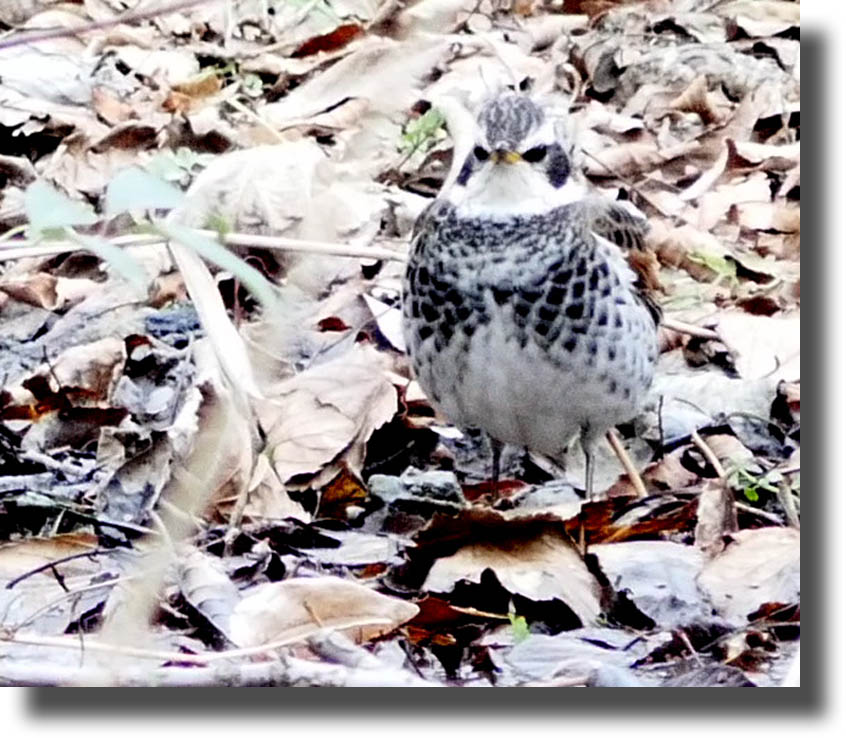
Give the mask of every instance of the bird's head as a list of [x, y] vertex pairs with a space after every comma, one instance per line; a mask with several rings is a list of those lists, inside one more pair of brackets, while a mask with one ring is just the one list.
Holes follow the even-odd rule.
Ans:
[[543, 212], [582, 197], [581, 188], [572, 180], [570, 158], [556, 131], [555, 123], [540, 106], [524, 95], [510, 92], [499, 95], [483, 104], [475, 120], [474, 143], [448, 196], [455, 205], [469, 215], [505, 216]]

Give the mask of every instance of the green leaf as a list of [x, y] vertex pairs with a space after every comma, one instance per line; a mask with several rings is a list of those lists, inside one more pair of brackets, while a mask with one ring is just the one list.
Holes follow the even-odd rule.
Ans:
[[509, 612], [508, 615], [512, 628], [512, 632], [515, 643], [519, 643], [527, 639], [531, 635], [528, 624], [524, 616], [517, 616], [514, 612]]
[[107, 215], [112, 216], [132, 210], [171, 209], [181, 204], [184, 198], [184, 193], [169, 183], [137, 167], [133, 167], [122, 171], [115, 176], [107, 187], [105, 198], [105, 211]]
[[759, 499], [759, 495], [754, 487], [748, 487], [744, 489], [744, 494], [748, 501], [753, 502], [757, 502]]
[[241, 259], [220, 243], [189, 228], [173, 223], [161, 222], [156, 225], [164, 235], [194, 250], [202, 257], [234, 275], [244, 284], [263, 305], [267, 309], [274, 309], [277, 304], [277, 296], [273, 287], [260, 272]]
[[105, 261], [120, 275], [128, 281], [143, 295], [147, 295], [148, 278], [146, 273], [136, 260], [129, 256], [127, 252], [101, 237], [79, 234], [67, 228], [66, 235], [73, 240]]
[[405, 152], [413, 152], [419, 149], [429, 149], [442, 136], [445, 120], [441, 112], [436, 108], [432, 107], [423, 115], [416, 119], [411, 120], [407, 125], [402, 135], [402, 142], [400, 149]]
[[37, 180], [28, 187], [24, 196], [24, 202], [25, 210], [31, 229], [39, 234], [52, 229], [81, 225], [92, 225], [99, 220], [92, 207], [86, 203], [73, 200], [42, 180]]

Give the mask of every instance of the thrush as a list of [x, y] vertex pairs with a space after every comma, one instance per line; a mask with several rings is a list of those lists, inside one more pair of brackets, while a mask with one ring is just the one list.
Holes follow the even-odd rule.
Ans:
[[644, 293], [623, 252], [642, 245], [647, 222], [611, 202], [585, 196], [571, 170], [571, 157], [551, 115], [525, 95], [505, 92], [483, 104], [475, 119], [475, 143], [453, 184], [425, 209], [415, 224], [403, 290], [404, 333], [414, 373], [428, 398], [455, 426], [480, 428], [491, 436], [496, 480], [502, 443], [512, 444], [556, 458], [578, 435], [586, 458], [585, 490], [592, 497], [595, 444], [607, 430], [636, 416], [650, 388], [657, 354], [658, 309]]

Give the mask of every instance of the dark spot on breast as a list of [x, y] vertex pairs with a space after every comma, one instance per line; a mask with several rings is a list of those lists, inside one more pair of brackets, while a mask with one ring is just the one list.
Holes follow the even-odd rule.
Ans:
[[425, 301], [421, 303], [421, 309], [423, 317], [427, 322], [433, 322], [438, 319], [439, 313], [431, 303]]
[[618, 388], [617, 383], [615, 380], [611, 380], [609, 384], [609, 389], [610, 393], [615, 394], [616, 394]]
[[439, 307], [444, 305], [445, 301], [443, 292], [433, 289], [426, 294], [431, 303]]
[[626, 399], [630, 399], [631, 395], [631, 388], [629, 387], [625, 387], [623, 391], [624, 396]]
[[615, 317], [614, 327], [617, 328], [621, 328], [623, 327], [623, 323], [622, 318], [619, 314], [616, 314]]
[[585, 290], [585, 286], [583, 281], [578, 281], [572, 284], [572, 298], [577, 299], [581, 298]]
[[510, 297], [513, 292], [509, 289], [497, 287], [493, 288], [494, 301], [499, 305], [503, 305]]
[[607, 277], [609, 273], [609, 267], [607, 263], [601, 262], [596, 268], [595, 270], [601, 278]]
[[566, 290], [563, 287], [553, 286], [547, 294], [546, 299], [547, 303], [554, 305], [561, 305], [566, 294]]
[[444, 280], [437, 277], [432, 277], [432, 284], [435, 289], [443, 293], [450, 289], [450, 283]]
[[597, 319], [597, 326], [606, 326], [608, 322], [608, 314], [606, 309], [602, 308], [599, 312]]
[[581, 258], [578, 262], [576, 269], [576, 276], [582, 276], [586, 275], [587, 271], [587, 266], [585, 258]]
[[472, 336], [477, 326], [476, 322], [464, 322], [461, 327], [463, 332], [468, 338]]
[[418, 319], [420, 316], [420, 308], [419, 304], [416, 300], [411, 303], [411, 313], [413, 318]]
[[543, 291], [539, 290], [534, 290], [524, 289], [520, 291], [520, 297], [525, 301], [531, 303], [535, 302], [543, 298]]
[[449, 325], [453, 325], [456, 321], [456, 317], [455, 312], [451, 309], [447, 308], [443, 313], [443, 322]]
[[515, 306], [514, 310], [517, 315], [523, 318], [527, 317], [530, 312], [531, 312], [532, 306], [530, 303], [520, 302]]
[[598, 351], [598, 346], [596, 341], [591, 340], [588, 345], [588, 351], [590, 355], [595, 356]]
[[438, 326], [440, 333], [443, 337], [447, 343], [452, 337], [454, 333], [454, 329], [452, 324], [450, 322], [442, 321]]
[[418, 327], [417, 333], [418, 337], [421, 342], [425, 340], [433, 334], [433, 329], [429, 324], [425, 324]]
[[472, 308], [466, 305], [462, 305], [458, 307], [456, 311], [458, 320], [462, 322], [468, 320], [472, 314]]
[[594, 268], [591, 272], [589, 279], [589, 287], [595, 290], [598, 286], [600, 278], [598, 268]]
[[420, 267], [417, 271], [417, 278], [421, 286], [428, 286], [430, 282], [430, 276], [428, 270], [424, 267]]
[[546, 336], [550, 330], [551, 324], [544, 321], [539, 321], [534, 327], [536, 333], [541, 336]]
[[565, 310], [565, 313], [568, 318], [575, 320], [580, 319], [582, 316], [584, 311], [584, 307], [583, 303], [580, 302], [569, 305]]
[[558, 315], [558, 311], [549, 307], [542, 305], [539, 309], [538, 314], [541, 320], [549, 321], [553, 321]]
[[570, 337], [563, 345], [565, 350], [569, 352], [574, 351], [576, 347], [578, 342], [576, 337]]
[[555, 273], [552, 280], [555, 284], [566, 284], [571, 280], [573, 273], [573, 269], [566, 269], [566, 270]]
[[455, 305], [461, 304], [462, 297], [458, 290], [451, 288], [445, 293], [445, 299]]
[[611, 344], [608, 348], [608, 357], [609, 361], [614, 361], [616, 357], [616, 348], [612, 345]]

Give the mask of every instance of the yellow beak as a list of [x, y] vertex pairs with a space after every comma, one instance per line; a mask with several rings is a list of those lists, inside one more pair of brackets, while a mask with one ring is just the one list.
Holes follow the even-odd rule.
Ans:
[[492, 154], [493, 161], [497, 163], [501, 162], [509, 164], [514, 164], [522, 159], [521, 155], [517, 152], [505, 150], [495, 150]]

